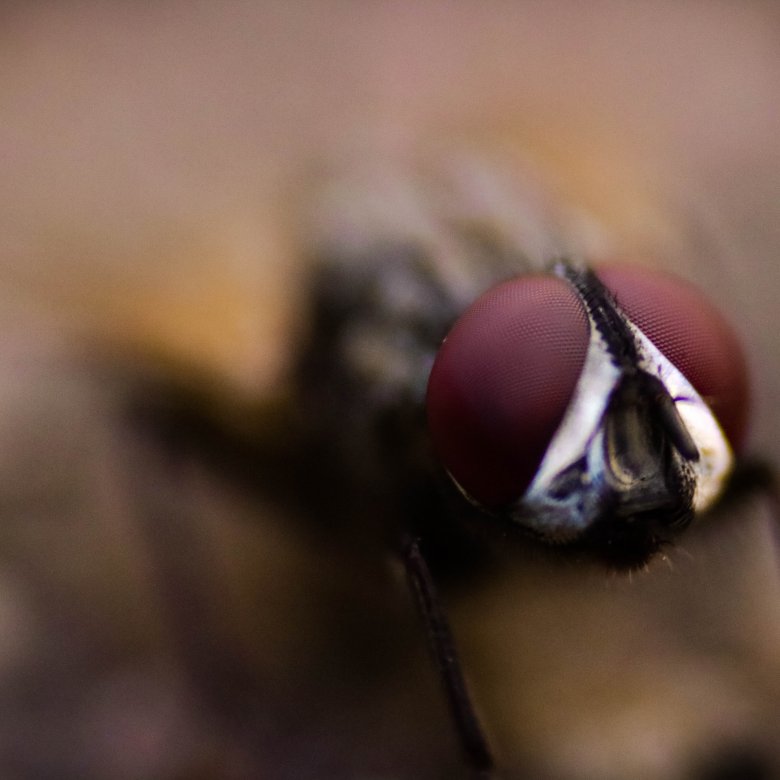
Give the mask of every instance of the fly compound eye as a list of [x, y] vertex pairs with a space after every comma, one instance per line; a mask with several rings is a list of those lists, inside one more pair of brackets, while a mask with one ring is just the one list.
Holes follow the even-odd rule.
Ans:
[[566, 281], [552, 276], [533, 275], [515, 278], [487, 291], [458, 319], [438, 353], [429, 380], [427, 396], [428, 425], [435, 450], [448, 471], [468, 495], [486, 507], [497, 508], [521, 497], [533, 478], [569, 404], [583, 366], [589, 342], [588, 317], [578, 295]]
[[619, 306], [631, 320], [680, 371], [708, 404], [733, 448], [738, 451], [744, 442], [749, 412], [749, 388], [746, 361], [737, 336], [722, 316], [701, 292], [687, 282], [668, 274], [636, 266], [615, 264], [600, 267], [596, 274], [614, 296]]

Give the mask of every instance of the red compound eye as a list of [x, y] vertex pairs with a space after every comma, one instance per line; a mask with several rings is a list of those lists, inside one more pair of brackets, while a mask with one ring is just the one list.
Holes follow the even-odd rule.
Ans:
[[635, 266], [618, 264], [600, 267], [596, 273], [615, 297], [619, 305], [629, 317], [682, 373], [708, 403], [733, 447], [738, 451], [744, 442], [749, 412], [749, 383], [746, 361], [737, 336], [722, 316], [699, 291], [687, 282], [671, 275]]
[[428, 384], [427, 404], [428, 422], [433, 444], [444, 465], [467, 492], [485, 506], [498, 507], [520, 497], [532, 479], [565, 412], [581, 371], [590, 337], [586, 313], [575, 291], [568, 283], [553, 276], [522, 276], [497, 286], [478, 298], [456, 323], [438, 353]]

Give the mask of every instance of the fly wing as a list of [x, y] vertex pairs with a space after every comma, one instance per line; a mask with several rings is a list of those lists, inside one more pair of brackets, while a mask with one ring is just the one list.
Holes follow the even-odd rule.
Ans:
[[336, 174], [327, 175], [309, 200], [303, 231], [308, 252], [320, 263], [347, 265], [357, 263], [374, 265], [385, 260], [387, 247], [412, 248], [424, 259], [419, 270], [435, 279], [444, 294], [450, 297], [459, 314], [484, 290], [504, 278], [537, 270], [546, 270], [551, 260], [572, 253], [564, 237], [564, 218], [531, 169], [518, 172], [517, 160], [491, 160], [467, 154], [450, 154], [437, 159], [414, 160], [384, 157], [339, 165]]

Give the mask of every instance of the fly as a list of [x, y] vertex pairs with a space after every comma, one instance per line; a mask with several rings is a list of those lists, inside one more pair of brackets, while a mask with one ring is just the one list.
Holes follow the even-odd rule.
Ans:
[[403, 562], [425, 624], [466, 760], [476, 772], [489, 772], [493, 759], [468, 695], [449, 629], [422, 548], [459, 528], [498, 524], [575, 554], [593, 556], [615, 568], [640, 568], [722, 495], [744, 437], [749, 404], [745, 360], [736, 336], [714, 307], [695, 289], [675, 277], [623, 263], [595, 269], [559, 258], [573, 255], [559, 216], [533, 188], [516, 187], [500, 176], [486, 179], [471, 169], [435, 186], [390, 177], [378, 191], [359, 178], [331, 189], [320, 204], [311, 251], [316, 261], [309, 333], [296, 368], [299, 403], [314, 433], [315, 447], [345, 494], [359, 494], [384, 525]]

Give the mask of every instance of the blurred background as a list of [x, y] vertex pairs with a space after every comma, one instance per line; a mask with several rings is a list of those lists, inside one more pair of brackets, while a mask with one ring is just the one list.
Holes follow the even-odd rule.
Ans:
[[[140, 391], [170, 382], [199, 394], [233, 427], [247, 408], [285, 395], [286, 371], [306, 317], [299, 217], [312, 176], [332, 160], [467, 150], [530, 157], [545, 173], [551, 194], [580, 218], [584, 240], [691, 278], [717, 302], [745, 341], [756, 395], [749, 450], [777, 463], [780, 384], [776, 315], [780, 278], [780, 12], [774, 2], [423, 2], [408, 4], [336, 2], [4, 3], [0, 9], [0, 629], [0, 776], [11, 778], [465, 777], [410, 601], [398, 573], [373, 546], [364, 555], [298, 529], [292, 508], [260, 491], [243, 490], [205, 459], [176, 452], [128, 411]], [[730, 508], [666, 559], [630, 579], [508, 559], [485, 581], [452, 594], [448, 602], [474, 692], [505, 776], [572, 779], [780, 777], [780, 590], [766, 507], [752, 498]]]

